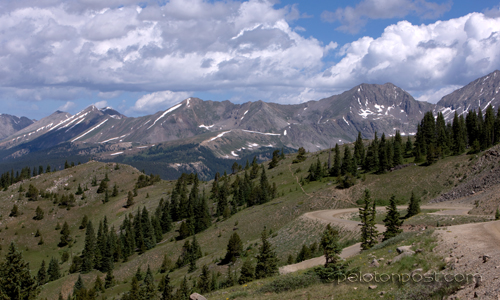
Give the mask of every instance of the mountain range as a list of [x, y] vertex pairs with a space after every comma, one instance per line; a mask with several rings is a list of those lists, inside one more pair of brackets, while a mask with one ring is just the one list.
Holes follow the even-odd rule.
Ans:
[[[361, 84], [341, 94], [315, 101], [309, 101], [301, 104], [287, 105], [260, 101], [235, 104], [228, 101], [206, 101], [191, 97], [163, 111], [150, 115], [134, 118], [125, 116], [110, 107], [100, 109], [90, 106], [74, 115], [59, 111], [37, 121], [8, 115], [0, 115], [0, 153], [3, 157], [0, 168], [20, 167], [39, 156], [49, 160], [65, 157], [119, 161], [126, 162], [151, 171], [156, 171], [165, 177], [185, 171], [195, 171], [210, 177], [219, 168], [227, 168], [236, 161], [242, 163], [255, 155], [265, 158], [276, 148], [291, 151], [300, 147], [313, 151], [352, 141], [356, 138], [359, 130], [364, 138], [372, 138], [375, 132], [393, 135], [399, 129], [404, 136], [416, 133], [416, 126], [426, 111], [442, 112], [447, 121], [451, 121], [455, 112], [461, 114], [472, 109], [485, 109], [489, 105], [499, 108], [500, 72], [497, 70], [445, 96], [436, 104], [416, 100], [404, 90], [390, 83], [382, 84]], [[223, 162], [209, 167], [208, 160]]]

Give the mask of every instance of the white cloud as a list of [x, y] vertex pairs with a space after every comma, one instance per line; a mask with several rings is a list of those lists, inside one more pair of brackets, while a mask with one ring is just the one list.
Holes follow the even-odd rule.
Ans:
[[156, 92], [142, 96], [141, 98], [137, 100], [132, 110], [136, 111], [141, 112], [153, 113], [159, 110], [165, 110], [177, 103], [185, 99], [189, 96], [188, 92], [161, 91], [162, 92]]
[[411, 14], [415, 14], [423, 18], [436, 18], [440, 16], [451, 8], [451, 2], [440, 4], [433, 2], [428, 2], [424, 0], [363, 0], [354, 7], [349, 6], [344, 8], [338, 8], [335, 12], [323, 11], [321, 15], [322, 20], [329, 23], [340, 22], [342, 25], [337, 28], [337, 30], [353, 33], [359, 32], [366, 24], [369, 19], [382, 19], [401, 18]]
[[108, 105], [107, 101], [103, 100], [101, 101], [99, 101], [95, 103], [92, 104], [99, 109], [103, 108], [108, 106]]
[[342, 57], [340, 61], [322, 74], [310, 79], [309, 86], [324, 87], [332, 86], [350, 88], [362, 82], [373, 83], [380, 83], [391, 82], [411, 92], [422, 93], [428, 90], [431, 94], [436, 91], [466, 84], [475, 79], [500, 68], [500, 32], [500, 18], [490, 18], [480, 13], [473, 13], [459, 18], [426, 25], [413, 25], [405, 20], [387, 27], [381, 37], [375, 39], [368, 37], [364, 37], [342, 47], [339, 52]]
[[437, 103], [444, 96], [449, 94], [458, 89], [462, 87], [463, 86], [457, 85], [451, 85], [436, 89], [431, 89], [418, 96], [414, 97], [420, 101], [424, 101], [432, 103]]
[[110, 99], [115, 98], [122, 94], [122, 91], [114, 91], [112, 92], [99, 92], [97, 96], [100, 98], [106, 99]]
[[67, 101], [66, 103], [58, 108], [58, 110], [66, 112], [75, 107], [76, 106], [74, 102], [71, 101]]

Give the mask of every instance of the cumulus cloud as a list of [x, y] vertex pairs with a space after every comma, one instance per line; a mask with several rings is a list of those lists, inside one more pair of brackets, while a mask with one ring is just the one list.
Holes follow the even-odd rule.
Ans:
[[310, 79], [310, 83], [325, 86], [333, 86], [349, 88], [362, 82], [377, 83], [391, 82], [411, 92], [420, 93], [438, 91], [443, 88], [464, 85], [475, 79], [500, 68], [500, 32], [500, 18], [490, 18], [480, 13], [472, 13], [460, 18], [442, 21], [427, 25], [414, 25], [406, 21], [402, 21], [394, 25], [388, 26], [380, 37], [376, 39], [365, 37], [341, 47], [339, 54], [343, 56], [340, 61], [322, 74]]
[[401, 18], [411, 14], [415, 14], [425, 19], [436, 18], [440, 16], [451, 8], [451, 1], [446, 3], [440, 4], [433, 2], [428, 2], [424, 0], [364, 0], [354, 7], [349, 6], [344, 8], [338, 8], [335, 12], [327, 11], [323, 11], [320, 18], [325, 22], [333, 23], [338, 22], [342, 23], [337, 30], [353, 33], [358, 33], [366, 24], [369, 19], [382, 19]]
[[67, 101], [66, 103], [58, 108], [58, 110], [66, 112], [75, 107], [76, 106], [74, 102], [71, 101]]
[[103, 108], [108, 106], [108, 104], [106, 100], [101, 100], [103, 101], [99, 101], [95, 103], [92, 104], [99, 109]]
[[[389, 26], [379, 38], [364, 37], [346, 45], [338, 45], [335, 41], [321, 42], [305, 33], [302, 28], [292, 26], [290, 21], [309, 16], [300, 13], [297, 6], [274, 7], [274, 1], [259, 0], [237, 1], [171, 0], [160, 5], [155, 1], [143, 1], [140, 6], [133, 0], [79, 0], [73, 1], [39, 0], [0, 1], [0, 39], [6, 42], [0, 43], [0, 95], [5, 99], [40, 101], [54, 99], [74, 103], [95, 94], [106, 101], [127, 93], [146, 94], [128, 111], [142, 113], [165, 109], [197, 92], [229, 94], [242, 101], [259, 100], [295, 103], [325, 97], [363, 83], [393, 83], [421, 95], [423, 99], [435, 99], [424, 93], [464, 84], [500, 67], [499, 40], [500, 16], [493, 10], [484, 13], [474, 13], [460, 18], [417, 26], [405, 21]], [[366, 20], [378, 17], [388, 18], [413, 14], [423, 17], [436, 17], [448, 8], [425, 0], [364, 0], [357, 6], [343, 9], [328, 20], [340, 21], [341, 26], [351, 27], [356, 17]], [[324, 60], [333, 53], [339, 60], [334, 64]]]
[[166, 90], [168, 91], [163, 91], [147, 94], [138, 99], [132, 109], [135, 111], [153, 113], [159, 110], [165, 110], [177, 103], [185, 99], [189, 96], [189, 92], [175, 92]]

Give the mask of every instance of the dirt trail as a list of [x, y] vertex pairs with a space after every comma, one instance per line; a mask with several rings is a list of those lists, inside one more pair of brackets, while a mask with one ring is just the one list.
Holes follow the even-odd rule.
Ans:
[[[339, 218], [339, 216], [349, 213], [358, 212], [359, 208], [349, 208], [345, 209], [323, 210], [306, 213], [304, 216], [308, 218], [326, 223], [332, 223], [336, 225], [341, 226], [348, 230], [355, 231], [359, 230], [360, 224], [358, 221], [347, 220]], [[440, 203], [436, 205], [427, 205], [421, 206], [421, 209], [442, 209], [442, 211], [435, 212], [434, 214], [452, 215], [467, 215], [467, 213], [472, 207], [457, 206], [452, 204]], [[298, 270], [305, 269], [324, 264], [325, 260], [324, 256], [321, 256], [307, 260], [302, 262], [281, 267], [280, 270], [280, 274], [284, 274], [294, 272]], [[344, 248], [340, 256], [343, 258], [347, 258], [355, 255], [361, 252], [360, 242], [351, 246]], [[378, 231], [381, 232], [385, 231], [385, 226], [378, 224], [376, 226]], [[377, 207], [377, 212], [381, 212], [385, 211], [385, 207]], [[398, 209], [406, 209], [408, 206], [398, 206]]]

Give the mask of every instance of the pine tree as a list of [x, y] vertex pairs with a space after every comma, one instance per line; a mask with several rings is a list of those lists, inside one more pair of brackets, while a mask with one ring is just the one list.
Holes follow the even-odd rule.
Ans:
[[44, 217], [44, 212], [38, 205], [35, 212], [35, 217], [32, 219], [37, 220], [42, 220]]
[[81, 225], [80, 223], [79, 229], [85, 229], [87, 227], [88, 221], [89, 223], [88, 217], [87, 215], [83, 215], [85, 216], [82, 218]]
[[45, 260], [42, 260], [42, 263], [40, 268], [38, 271], [37, 276], [36, 278], [39, 285], [43, 285], [47, 282], [48, 278]]
[[238, 280], [239, 285], [240, 284], [244, 284], [246, 283], [254, 280], [255, 272], [255, 268], [254, 268], [252, 263], [251, 260], [247, 259], [248, 260], [245, 260], [242, 266], [240, 276]]
[[139, 281], [136, 276], [133, 276], [132, 279], [131, 284], [131, 288], [128, 294], [128, 299], [133, 300], [137, 299], [141, 299], [139, 285]]
[[500, 211], [498, 207], [496, 210], [495, 216], [495, 220], [500, 220]]
[[50, 259], [49, 266], [47, 272], [48, 276], [48, 280], [49, 282], [52, 281], [59, 279], [61, 276], [59, 264], [58, 260], [56, 258], [52, 257], [51, 261]]
[[142, 213], [140, 219], [142, 231], [144, 242], [146, 249], [151, 249], [155, 247], [156, 245], [156, 237], [154, 233], [154, 230], [149, 217], [149, 213], [145, 206], [143, 208]]
[[104, 204], [109, 202], [109, 196], [108, 189], [106, 189], [105, 192], [105, 196], [103, 200], [103, 202]]
[[272, 154], [272, 159], [270, 163], [269, 164], [268, 168], [271, 169], [275, 168], [278, 164], [280, 159], [279, 152], [281, 151], [277, 150], [274, 150]]
[[209, 270], [207, 265], [204, 265], [202, 268], [202, 273], [201, 271], [200, 279], [198, 282], [198, 288], [202, 294], [204, 294], [210, 292], [210, 277]]
[[414, 192], [412, 190], [412, 192], [409, 204], [405, 218], [406, 219], [418, 214], [419, 212], [420, 214], [420, 199], [419, 199], [416, 197]]
[[334, 159], [334, 161], [332, 169], [330, 171], [330, 175], [336, 177], [340, 175], [341, 162], [340, 151], [340, 147], [336, 143], [334, 154], [335, 154]]
[[118, 191], [118, 185], [117, 187], [116, 182], [113, 187], [112, 195], [110, 196], [114, 197], [118, 196], [119, 192]]
[[38, 284], [35, 278], [30, 275], [29, 263], [25, 262], [20, 251], [17, 250], [13, 242], [10, 245], [4, 261], [0, 265], [0, 296], [3, 299], [35, 299], [39, 292]]
[[328, 224], [325, 229], [322, 236], [320, 244], [323, 249], [325, 258], [326, 259], [325, 264], [325, 268], [335, 266], [337, 266], [340, 260], [340, 253], [342, 252], [342, 248], [339, 241], [340, 239], [338, 230], [332, 228], [330, 224]]
[[259, 279], [268, 277], [272, 276], [278, 272], [277, 260], [277, 256], [275, 251], [274, 251], [272, 246], [268, 240], [268, 235], [265, 227], [261, 235], [262, 246], [259, 249], [259, 254], [257, 257], [257, 263], [255, 271], [255, 278]]
[[77, 280], [74, 285], [73, 292], [73, 294], [77, 294], [80, 290], [86, 289], [85, 288], [83, 281], [81, 277], [81, 275], [79, 275]]
[[19, 210], [17, 205], [15, 204], [14, 204], [12, 209], [9, 215], [9, 217], [17, 217], [19, 214]]
[[134, 197], [131, 191], [129, 191], [128, 194], [127, 198], [126, 207], [127, 208], [133, 205], [134, 203]]
[[241, 240], [239, 236], [235, 231], [231, 236], [228, 242], [227, 247], [227, 251], [224, 259], [225, 263], [230, 263], [230, 262], [234, 263], [236, 260], [241, 254], [243, 250], [243, 245]]
[[403, 220], [400, 220], [400, 215], [398, 210], [397, 209], [396, 205], [395, 196], [393, 195], [390, 199], [390, 203], [388, 207], [387, 208], [387, 214], [384, 220], [383, 221], [385, 225], [386, 229], [386, 230], [383, 235], [384, 235], [383, 241], [396, 236], [397, 235], [403, 231], [400, 228], [403, 223]]
[[88, 221], [86, 228], [86, 232], [84, 248], [82, 252], [83, 261], [82, 262], [81, 272], [86, 273], [90, 272], [94, 268], [95, 262], [96, 241], [95, 234], [93, 228], [92, 222]]
[[365, 190], [363, 200], [364, 204], [364, 208], [359, 208], [359, 214], [361, 221], [361, 248], [364, 250], [370, 249], [375, 243], [376, 245], [376, 240], [378, 233], [375, 226], [375, 202], [373, 202], [373, 206], [371, 206], [371, 198], [369, 190]]
[[395, 166], [402, 165], [403, 163], [402, 143], [402, 140], [401, 135], [399, 130], [397, 130], [396, 133], [393, 144], [393, 165]]
[[106, 180], [102, 180], [100, 183], [99, 187], [98, 187], [97, 191], [98, 195], [100, 193], [104, 193], [108, 188], [107, 182]]
[[34, 237], [40, 237], [41, 235], [40, 231], [39, 230], [38, 228], [37, 230]]
[[72, 240], [72, 239], [70, 236], [70, 234], [69, 225], [65, 222], [60, 233], [61, 233], [60, 242], [58, 245], [59, 247], [63, 247], [69, 244]]
[[183, 279], [181, 282], [180, 286], [176, 292], [176, 297], [174, 298], [179, 299], [188, 300], [190, 295], [190, 290], [186, 276], [185, 275]]
[[79, 195], [83, 194], [83, 190], [80, 184], [80, 182], [77, 189], [77, 192], [76, 190], [75, 195]]
[[163, 273], [167, 273], [172, 267], [172, 262], [169, 257], [165, 254], [163, 259], [162, 264], [159, 270], [159, 272], [163, 274]]
[[173, 293], [173, 288], [170, 283], [170, 279], [168, 274], [167, 274], [163, 276], [161, 282], [162, 290], [160, 290], [161, 294], [160, 300], [173, 300], [175, 299]]
[[358, 130], [358, 136], [354, 145], [354, 156], [357, 162], [361, 164], [364, 160], [365, 152], [364, 146], [361, 134]]
[[156, 294], [156, 287], [154, 282], [154, 278], [152, 274], [152, 272], [149, 265], [145, 276], [143, 285], [141, 288], [140, 292], [142, 299], [154, 299]]
[[101, 279], [99, 276], [100, 275], [96, 275], [96, 279], [95, 279], [93, 288], [96, 292], [97, 291], [104, 293], [105, 292], [105, 288]]
[[298, 150], [297, 156], [296, 157], [293, 161], [292, 163], [299, 163], [305, 160], [306, 158], [305, 153], [306, 155], [306, 150], [302, 147], [301, 146]]
[[298, 263], [311, 258], [311, 251], [309, 247], [307, 245], [303, 244], [301, 250], [297, 256], [296, 261], [296, 263]]

